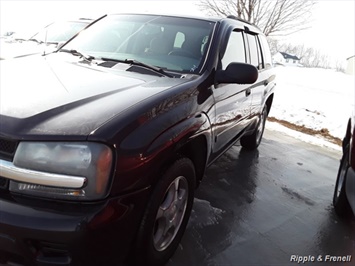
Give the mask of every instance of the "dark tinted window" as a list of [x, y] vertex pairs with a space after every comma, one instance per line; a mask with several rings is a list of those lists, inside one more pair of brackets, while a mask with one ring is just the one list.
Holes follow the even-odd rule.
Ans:
[[244, 40], [242, 32], [234, 31], [233, 31], [230, 36], [228, 42], [225, 53], [221, 61], [222, 65], [222, 69], [226, 69], [227, 66], [232, 62], [246, 62], [245, 51]]

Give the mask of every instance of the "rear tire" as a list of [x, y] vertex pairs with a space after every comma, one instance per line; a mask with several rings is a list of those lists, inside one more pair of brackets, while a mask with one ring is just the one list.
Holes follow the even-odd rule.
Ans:
[[264, 132], [266, 119], [267, 117], [267, 106], [265, 105], [260, 116], [260, 117], [257, 128], [254, 131], [251, 135], [247, 135], [242, 137], [240, 141], [242, 147], [248, 149], [248, 150], [252, 150], [256, 149], [259, 145], [260, 143]]
[[346, 194], [345, 186], [346, 182], [346, 178], [347, 172], [349, 168], [348, 160], [349, 150], [348, 146], [347, 146], [344, 151], [340, 164], [337, 177], [334, 193], [333, 198], [333, 204], [335, 211], [338, 215], [339, 216], [345, 218], [345, 217], [349, 217], [351, 214], [351, 208], [348, 201]]
[[179, 244], [185, 230], [191, 211], [193, 203], [196, 178], [194, 166], [190, 159], [182, 158], [176, 161], [170, 166], [156, 185], [152, 193], [151, 197], [144, 214], [137, 236], [136, 246], [134, 251], [133, 264], [138, 265], [164, 265], [174, 253]]

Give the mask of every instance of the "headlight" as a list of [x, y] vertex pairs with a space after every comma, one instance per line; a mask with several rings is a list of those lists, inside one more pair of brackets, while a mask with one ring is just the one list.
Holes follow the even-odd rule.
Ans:
[[[10, 180], [10, 191], [25, 194], [62, 199], [90, 200], [94, 200], [102, 198], [106, 196], [108, 192], [109, 182], [112, 165], [112, 152], [110, 148], [103, 144], [87, 142], [82, 143], [72, 142], [21, 142], [16, 151], [13, 162], [14, 166], [24, 171], [27, 169], [40, 174], [41, 180], [32, 178], [33, 182], [31, 182], [30, 173], [27, 181], [22, 178], [21, 182]], [[74, 186], [68, 181], [71, 177], [82, 180], [80, 187]]]

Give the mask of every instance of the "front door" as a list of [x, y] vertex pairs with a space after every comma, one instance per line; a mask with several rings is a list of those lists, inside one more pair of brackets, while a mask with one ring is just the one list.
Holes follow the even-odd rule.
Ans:
[[[252, 100], [250, 88], [251, 85], [227, 84], [219, 84], [213, 89], [213, 93], [215, 101], [215, 116], [213, 120], [214, 143], [213, 148], [213, 157], [217, 156], [235, 142], [235, 141], [240, 135], [248, 122], [249, 122], [251, 105]], [[246, 62], [246, 58], [243, 32], [238, 30], [232, 31], [228, 39], [228, 43], [223, 57], [220, 61], [219, 67], [224, 70], [232, 62]]]

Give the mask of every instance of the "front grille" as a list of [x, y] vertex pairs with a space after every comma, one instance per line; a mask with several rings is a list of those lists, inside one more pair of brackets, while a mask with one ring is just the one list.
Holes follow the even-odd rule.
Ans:
[[0, 139], [0, 158], [8, 160], [12, 160], [18, 143], [16, 142], [18, 141], [9, 140], [1, 138]]

